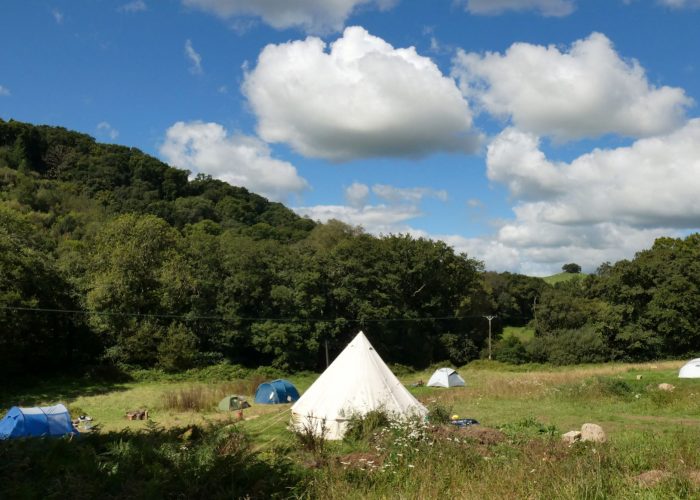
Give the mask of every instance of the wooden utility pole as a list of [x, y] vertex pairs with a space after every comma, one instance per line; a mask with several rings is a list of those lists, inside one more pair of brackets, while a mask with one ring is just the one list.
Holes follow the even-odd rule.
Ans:
[[491, 321], [498, 316], [493, 315], [484, 315], [486, 316], [482, 316], [488, 320], [489, 327], [488, 332], [488, 349], [489, 353], [488, 358], [490, 361], [492, 358], [492, 336]]

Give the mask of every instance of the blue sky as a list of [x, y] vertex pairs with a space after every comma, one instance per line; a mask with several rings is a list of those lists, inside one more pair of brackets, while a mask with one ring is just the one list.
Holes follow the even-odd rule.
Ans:
[[210, 174], [283, 202], [300, 213], [321, 220], [337, 218], [375, 233], [401, 232], [441, 239], [486, 263], [487, 268], [543, 275], [556, 273], [564, 262], [577, 262], [590, 272], [603, 262], [629, 258], [661, 236], [681, 236], [700, 227], [700, 125], [697, 102], [700, 97], [700, 0], [433, 0], [119, 0], [9, 1], [4, 3], [0, 17], [0, 117], [77, 129], [103, 141], [135, 146], [176, 166]]

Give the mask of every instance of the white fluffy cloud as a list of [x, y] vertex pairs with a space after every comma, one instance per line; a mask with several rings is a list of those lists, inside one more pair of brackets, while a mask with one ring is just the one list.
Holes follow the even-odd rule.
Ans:
[[355, 182], [345, 190], [345, 197], [349, 204], [353, 207], [359, 208], [365, 205], [369, 196], [370, 192], [369, 187], [365, 184]]
[[594, 33], [587, 38], [575, 42], [567, 52], [553, 46], [542, 46], [525, 43], [515, 43], [502, 55], [498, 53], [477, 54], [460, 51], [454, 61], [453, 74], [459, 79], [461, 89], [467, 97], [476, 101], [483, 109], [496, 116], [510, 119], [517, 128], [540, 135], [547, 135], [559, 140], [593, 137], [611, 133], [634, 137], [643, 137], [669, 132], [683, 123], [686, 109], [692, 102], [681, 88], [664, 86], [657, 87], [649, 83], [644, 70], [637, 61], [622, 59], [615, 51], [610, 40], [602, 34]]
[[297, 207], [293, 210], [303, 216], [323, 222], [333, 219], [339, 220], [354, 226], [361, 226], [368, 232], [375, 234], [404, 233], [412, 231], [406, 222], [423, 214], [416, 205], [380, 205], [349, 206], [339, 205], [323, 205], [304, 207]]
[[630, 146], [609, 150], [597, 149], [568, 163], [553, 163], [539, 150], [536, 137], [511, 129], [506, 129], [488, 146], [487, 161], [489, 179], [507, 184], [515, 197], [524, 200], [540, 200], [536, 202], [527, 202], [515, 207], [519, 218], [564, 225], [600, 223], [611, 220], [639, 227], [664, 227], [691, 228], [700, 226], [700, 152], [700, 119], [693, 119], [681, 128], [668, 135], [638, 140]]
[[184, 5], [212, 13], [224, 19], [228, 19], [238, 16], [248, 16], [259, 17], [266, 23], [278, 29], [297, 27], [312, 33], [324, 33], [341, 30], [347, 18], [358, 8], [362, 6], [375, 6], [383, 10], [392, 7], [396, 0], [182, 0]]
[[[423, 235], [421, 231], [416, 231], [407, 224], [408, 221], [421, 216], [420, 203], [425, 197], [435, 197], [443, 201], [447, 201], [447, 193], [429, 188], [402, 188], [381, 184], [376, 184], [371, 187], [362, 183], [356, 182], [345, 189], [345, 197], [349, 205], [323, 205], [304, 207], [298, 207], [293, 210], [300, 214], [324, 222], [333, 218], [355, 226], [361, 226], [367, 231], [374, 234], [407, 233]], [[371, 194], [380, 199], [382, 203], [370, 204], [369, 199]]]
[[538, 137], [510, 128], [505, 130], [489, 145], [487, 156], [488, 175], [491, 180], [506, 184], [517, 202], [514, 208], [515, 219], [503, 222], [493, 239], [469, 239], [453, 236], [441, 237], [473, 256], [485, 260], [488, 268], [508, 269], [529, 274], [553, 274], [563, 263], [574, 261], [590, 271], [603, 262], [629, 258], [637, 251], [649, 247], [656, 238], [663, 236], [681, 236], [685, 231], [700, 229], [700, 134], [700, 119], [695, 119], [670, 134], [638, 140], [629, 147], [605, 150], [597, 149], [568, 163], [550, 161], [540, 149]]
[[360, 27], [350, 27], [326, 50], [326, 45], [321, 39], [313, 37], [278, 45], [269, 45], [261, 52], [256, 67], [246, 74], [243, 89], [258, 120], [258, 133], [265, 141], [287, 143], [304, 156], [343, 161], [359, 158], [390, 156], [417, 157], [437, 151], [474, 152], [478, 141], [473, 129], [469, 106], [452, 79], [444, 76], [431, 60], [416, 53], [414, 47], [397, 49]]
[[189, 71], [193, 74], [200, 74], [203, 72], [202, 67], [202, 57], [193, 47], [191, 40], [187, 39], [185, 43], [184, 49], [185, 57], [189, 60], [190, 64]]
[[493, 15], [500, 14], [506, 11], [519, 11], [534, 10], [545, 16], [564, 16], [568, 15], [574, 11], [575, 5], [574, 0], [466, 0], [466, 7], [468, 11], [474, 14]]
[[234, 185], [242, 186], [275, 200], [285, 200], [290, 194], [299, 193], [309, 187], [306, 180], [300, 177], [292, 164], [272, 158], [269, 148], [265, 143], [253, 137], [238, 135], [229, 135], [222, 125], [215, 123], [194, 122], [177, 122], [167, 130], [165, 140], [160, 149], [160, 153], [166, 161], [178, 167], [190, 170], [196, 173], [205, 173]]

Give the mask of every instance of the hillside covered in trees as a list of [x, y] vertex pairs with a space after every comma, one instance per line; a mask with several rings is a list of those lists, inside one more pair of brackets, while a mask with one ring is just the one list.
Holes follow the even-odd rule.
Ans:
[[420, 367], [446, 359], [458, 365], [478, 357], [486, 345], [487, 324], [482, 315], [495, 314], [494, 334], [497, 338], [503, 325], [532, 326], [537, 337], [526, 345], [511, 337], [495, 344], [495, 357], [517, 362], [546, 361], [561, 363], [615, 359], [649, 359], [700, 351], [699, 236], [661, 240], [633, 260], [600, 266], [598, 274], [552, 287], [540, 279], [509, 273], [484, 272], [482, 263], [439, 242], [402, 235], [376, 237], [336, 221], [319, 225], [242, 188], [200, 175], [195, 178], [133, 148], [96, 143], [91, 137], [60, 128], [0, 121], [0, 371], [8, 375], [32, 365], [34, 372], [80, 370], [99, 364], [177, 370], [220, 362], [275, 366], [287, 370], [316, 369], [324, 365], [326, 341], [333, 357], [360, 328], [366, 331], [386, 361]]

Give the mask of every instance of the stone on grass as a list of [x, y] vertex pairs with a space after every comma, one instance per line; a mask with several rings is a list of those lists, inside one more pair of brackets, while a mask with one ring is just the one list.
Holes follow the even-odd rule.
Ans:
[[662, 383], [658, 385], [658, 389], [664, 391], [673, 391], [675, 388], [676, 387], [671, 384], [667, 383]]
[[584, 423], [581, 429], [581, 441], [585, 441], [602, 443], [607, 441], [606, 435], [601, 426], [591, 423]]
[[573, 444], [575, 442], [579, 441], [581, 438], [581, 432], [572, 430], [562, 435], [562, 440], [567, 443], [569, 444]]

